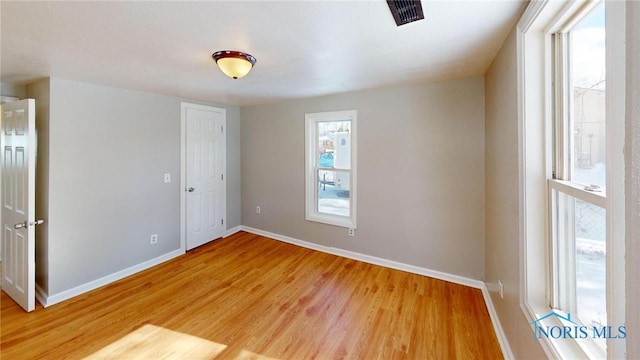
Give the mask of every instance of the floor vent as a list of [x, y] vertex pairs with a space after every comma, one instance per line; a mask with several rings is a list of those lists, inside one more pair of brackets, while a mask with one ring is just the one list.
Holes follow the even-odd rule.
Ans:
[[424, 19], [423, 9], [420, 0], [387, 0], [387, 3], [398, 27], [415, 21]]

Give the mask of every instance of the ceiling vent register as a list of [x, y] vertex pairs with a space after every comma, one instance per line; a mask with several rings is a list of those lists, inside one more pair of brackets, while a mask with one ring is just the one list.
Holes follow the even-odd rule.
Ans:
[[412, 22], [424, 19], [424, 15], [422, 7], [420, 0], [386, 0], [395, 21], [398, 26], [404, 25]]

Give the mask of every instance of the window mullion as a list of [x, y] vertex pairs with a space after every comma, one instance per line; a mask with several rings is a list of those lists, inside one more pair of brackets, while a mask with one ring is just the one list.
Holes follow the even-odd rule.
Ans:
[[551, 253], [550, 251], [551, 263], [550, 265], [552, 270], [549, 275], [550, 287], [551, 292], [549, 295], [549, 306], [554, 309], [560, 309], [563, 307], [563, 303], [561, 287], [563, 270], [561, 260], [563, 251], [560, 240], [564, 222], [560, 221], [560, 193], [549, 187], [549, 198], [550, 206], [549, 213], [551, 217], [550, 225]]
[[551, 188], [552, 212], [553, 264], [551, 277], [553, 293], [551, 295], [551, 307], [561, 310], [568, 313], [577, 313], [576, 278], [576, 256], [575, 229], [576, 225], [575, 220], [575, 198], [572, 196], [556, 189]]
[[554, 129], [554, 168], [553, 170], [555, 179], [570, 180], [570, 153], [571, 147], [570, 111], [571, 107], [569, 59], [569, 33], [559, 32], [554, 35], [554, 42], [555, 46], [554, 51], [555, 62], [554, 73], [554, 90], [555, 94], [554, 99], [555, 104]]
[[565, 229], [566, 249], [566, 267], [567, 271], [566, 276], [566, 285], [568, 298], [567, 299], [567, 312], [573, 313], [577, 313], [577, 304], [576, 263], [576, 241], [575, 227], [576, 223], [575, 212], [575, 199], [565, 196]]

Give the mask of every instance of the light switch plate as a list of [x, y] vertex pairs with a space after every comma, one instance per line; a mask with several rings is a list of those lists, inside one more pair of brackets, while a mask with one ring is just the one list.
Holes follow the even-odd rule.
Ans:
[[165, 173], [164, 176], [164, 183], [170, 183], [171, 181], [171, 174], [169, 173]]

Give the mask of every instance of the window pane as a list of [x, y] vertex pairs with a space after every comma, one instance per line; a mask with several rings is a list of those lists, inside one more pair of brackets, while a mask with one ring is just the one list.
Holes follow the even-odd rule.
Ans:
[[605, 166], [605, 31], [604, 1], [574, 27], [570, 32], [571, 40], [570, 59], [572, 99], [572, 117], [573, 141], [571, 161], [572, 171], [571, 181], [585, 185], [597, 185], [604, 190], [606, 177]]
[[[580, 200], [576, 199], [575, 204], [576, 263], [576, 306], [577, 316], [586, 326], [607, 326], [606, 301], [606, 214], [605, 209]], [[594, 340], [601, 349], [606, 350], [606, 339], [599, 338]]]
[[318, 122], [318, 167], [328, 168], [351, 169], [351, 121], [335, 121], [333, 122]]
[[607, 321], [606, 312], [606, 214], [605, 209], [577, 199], [575, 203], [576, 264], [576, 292], [578, 316], [585, 325], [606, 325]]
[[332, 171], [318, 170], [318, 212], [327, 214], [350, 217], [350, 190], [349, 186], [350, 182], [350, 173], [347, 171]]
[[[330, 122], [318, 122], [318, 168], [345, 169], [350, 169], [351, 165], [351, 121], [334, 121]], [[318, 170], [318, 212], [327, 214], [350, 217], [350, 198], [349, 179], [350, 175], [349, 171], [338, 171]]]
[[[606, 301], [606, 209], [581, 200], [567, 194], [554, 190], [557, 195], [557, 213], [554, 217], [557, 221], [556, 231], [557, 251], [556, 258], [559, 284], [557, 288], [559, 299], [558, 305], [561, 310], [571, 313], [585, 326], [607, 326]], [[596, 343], [604, 349], [606, 344], [605, 339], [595, 339]]]

